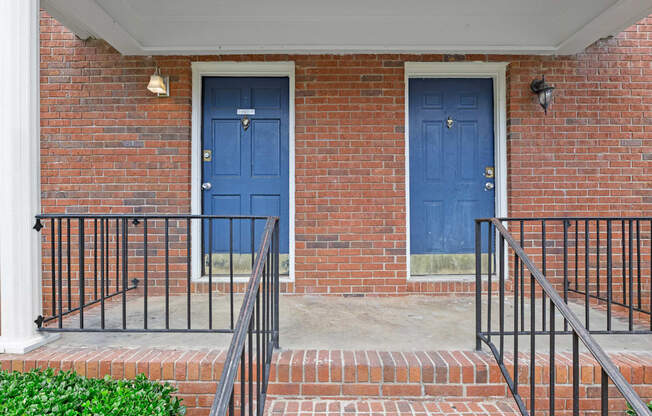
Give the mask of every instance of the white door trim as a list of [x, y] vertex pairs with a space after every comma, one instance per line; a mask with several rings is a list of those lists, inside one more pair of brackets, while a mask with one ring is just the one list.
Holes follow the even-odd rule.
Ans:
[[[192, 72], [191, 164], [191, 213], [197, 215], [201, 214], [201, 191], [200, 187], [201, 175], [201, 136], [202, 114], [202, 77], [212, 76], [233, 77], [289, 77], [289, 83], [289, 277], [285, 278], [281, 277], [281, 281], [294, 281], [295, 271], [295, 126], [295, 64], [291, 61], [283, 62], [192, 62], [191, 66]], [[191, 273], [194, 280], [201, 280], [201, 224], [194, 221], [192, 231], [191, 252], [192, 262]], [[218, 283], [222, 278], [214, 278]]]
[[507, 139], [506, 116], [507, 112], [506, 101], [506, 70], [508, 63], [477, 62], [405, 62], [404, 72], [405, 96], [405, 172], [406, 206], [406, 264], [407, 280], [418, 280], [411, 277], [410, 262], [410, 202], [409, 135], [409, 78], [493, 78], [494, 108], [494, 150], [496, 183], [495, 202], [495, 212], [497, 217], [507, 217]]

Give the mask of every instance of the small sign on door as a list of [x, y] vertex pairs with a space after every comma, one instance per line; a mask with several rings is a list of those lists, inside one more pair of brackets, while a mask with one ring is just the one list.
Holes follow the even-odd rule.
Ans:
[[237, 115], [255, 115], [255, 109], [237, 109], [236, 112]]

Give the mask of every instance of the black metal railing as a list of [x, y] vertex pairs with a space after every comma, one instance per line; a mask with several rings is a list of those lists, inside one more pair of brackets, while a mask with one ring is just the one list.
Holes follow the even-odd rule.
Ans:
[[[40, 331], [129, 332], [195, 332], [234, 333], [237, 287], [244, 287], [254, 264], [256, 241], [262, 238], [265, 225], [273, 217], [251, 216], [183, 215], [64, 215], [37, 215], [34, 229], [42, 233], [43, 251], [43, 314], [35, 319]], [[192, 245], [194, 235], [200, 244]], [[193, 246], [197, 247], [197, 255], [193, 256]]]
[[[578, 300], [583, 303], [584, 325], [593, 333], [622, 333], [639, 334], [652, 332], [652, 218], [565, 218], [506, 218], [502, 219], [531, 258], [549, 280], [559, 282], [564, 301]], [[592, 305], [607, 310], [602, 330], [593, 331], [591, 318]], [[625, 318], [628, 324], [621, 328], [614, 328], [613, 317]]]
[[[496, 360], [522, 415], [534, 415], [547, 407], [537, 397], [536, 375], [537, 349], [541, 351], [541, 338], [547, 337], [549, 375], [547, 379], [548, 413], [554, 415], [556, 408], [556, 351], [562, 338], [569, 335], [572, 346], [572, 413], [579, 415], [581, 400], [587, 397], [580, 397], [580, 341], [600, 367], [600, 398], [601, 414], [606, 415], [610, 407], [609, 383], [613, 384], [622, 397], [638, 415], [650, 415], [646, 406], [591, 334], [646, 334], [652, 331], [635, 324], [630, 317], [628, 328], [620, 329], [610, 326], [612, 309], [607, 310], [607, 329], [588, 328], [590, 320], [589, 303], [594, 292], [598, 302], [595, 270], [589, 274], [590, 262], [586, 260], [585, 275], [579, 274], [571, 286], [569, 278], [579, 267], [569, 268], [569, 249], [568, 226], [570, 219], [493, 219], [476, 219], [476, 349], [480, 350], [483, 342], [488, 346]], [[607, 239], [603, 253], [598, 247], [596, 252], [611, 260], [605, 265], [607, 282], [602, 290], [608, 304], [614, 291], [613, 244]], [[584, 291], [576, 290], [586, 302], [584, 324], [573, 311], [568, 292], [580, 279]], [[609, 232], [611, 219], [576, 219], [589, 225], [591, 221], [605, 221], [604, 236], [614, 237]], [[632, 242], [641, 236], [633, 237], [631, 231], [625, 239], [631, 244], [622, 247], [632, 259]], [[627, 273], [628, 299], [639, 299], [631, 289], [633, 273]], [[507, 352], [506, 339], [513, 341], [512, 362], [509, 366], [505, 357]], [[486, 271], [481, 269], [483, 252], [492, 260]], [[558, 276], [561, 280], [559, 293], [549, 276]], [[630, 310], [635, 308], [632, 301], [622, 301], [623, 306]], [[519, 337], [529, 340], [529, 348], [519, 345]], [[586, 243], [585, 260], [590, 255], [592, 244]], [[594, 239], [599, 241], [603, 235], [599, 229]], [[646, 293], [643, 281], [637, 293]], [[638, 219], [624, 219], [629, 225]], [[540, 270], [532, 258], [536, 258], [541, 266]], [[600, 269], [600, 260], [592, 267]], [[592, 240], [587, 232], [586, 241]], [[551, 222], [561, 224], [556, 228]]]
[[211, 407], [210, 415], [263, 415], [268, 382], [273, 350], [279, 347], [279, 313], [278, 309], [279, 283], [279, 234], [278, 219], [268, 219], [250, 278], [244, 300], [240, 310], [232, 340], [229, 347], [215, 397]]

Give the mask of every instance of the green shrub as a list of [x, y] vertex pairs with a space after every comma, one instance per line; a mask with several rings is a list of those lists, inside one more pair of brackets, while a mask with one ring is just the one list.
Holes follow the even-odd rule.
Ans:
[[167, 383], [163, 384], [150, 381], [143, 375], [139, 375], [133, 380], [113, 380], [107, 376], [103, 379], [85, 378], [71, 371], [55, 373], [52, 369], [42, 370], [38, 369], [25, 373], [0, 371], [0, 415], [31, 416], [51, 415], [74, 416], [78, 415], [99, 416], [140, 416], [144, 415], [163, 416], [185, 415], [185, 409], [178, 398], [171, 396], [176, 389]]

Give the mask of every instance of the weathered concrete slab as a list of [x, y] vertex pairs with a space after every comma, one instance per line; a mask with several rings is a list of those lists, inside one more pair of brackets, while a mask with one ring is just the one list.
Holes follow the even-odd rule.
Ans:
[[[369, 349], [393, 351], [438, 350], [470, 350], [474, 348], [475, 316], [474, 298], [466, 296], [454, 297], [430, 297], [424, 296], [351, 298], [312, 296], [282, 296], [280, 305], [281, 321], [281, 346], [285, 349], [341, 349], [346, 350]], [[74, 346], [90, 346], [184, 348], [215, 348], [226, 347], [230, 341], [231, 334], [101, 333], [66, 333], [54, 344]], [[650, 351], [652, 347], [652, 335], [602, 335], [596, 337], [607, 351]], [[230, 324], [229, 295], [213, 295], [213, 328], [228, 328]], [[193, 328], [208, 328], [208, 295], [192, 295], [191, 321]], [[186, 328], [186, 296], [171, 296], [170, 301], [170, 328]], [[148, 302], [148, 327], [153, 328], [164, 328], [165, 297], [149, 297]], [[143, 297], [130, 297], [127, 304], [127, 324], [129, 328], [141, 327], [143, 322]], [[117, 328], [122, 325], [121, 303], [111, 303], [106, 310], [106, 328]], [[606, 327], [606, 314], [602, 311], [591, 309], [591, 327], [597, 329]], [[86, 312], [85, 327], [99, 327], [99, 308]], [[505, 328], [511, 328], [514, 320], [513, 307], [510, 300], [506, 308]], [[542, 352], [548, 349], [548, 336], [537, 336], [537, 350]], [[558, 347], [559, 351], [570, 350], [571, 338], [564, 335]], [[492, 327], [498, 329], [498, 305], [495, 301], [492, 305], [493, 312]], [[529, 337], [520, 337], [520, 351], [529, 349]], [[235, 320], [239, 310], [242, 295], [236, 295], [234, 309]], [[578, 316], [583, 317], [583, 305], [573, 304], [572, 308]], [[614, 328], [626, 328], [626, 321], [614, 318]], [[65, 326], [78, 326], [78, 317], [72, 317], [65, 322]], [[505, 337], [507, 351], [513, 351], [513, 337]], [[529, 308], [526, 304], [525, 315], [526, 329], [529, 325]], [[537, 309], [537, 328], [541, 325], [541, 312]], [[558, 315], [557, 328], [563, 327], [563, 320]], [[483, 319], [486, 323], [486, 303], [483, 308]]]

